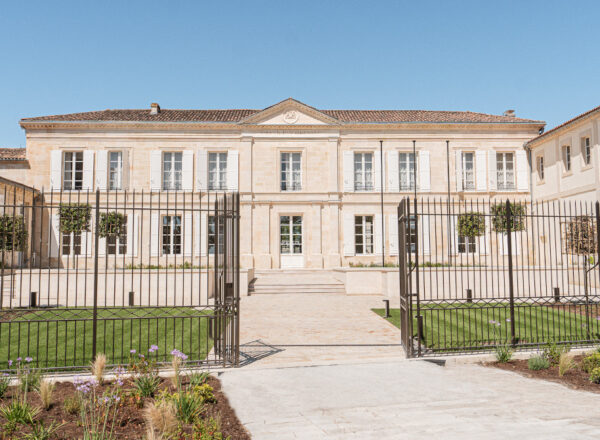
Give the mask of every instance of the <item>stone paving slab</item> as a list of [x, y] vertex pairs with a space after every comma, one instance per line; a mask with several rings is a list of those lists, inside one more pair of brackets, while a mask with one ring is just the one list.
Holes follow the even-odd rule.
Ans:
[[225, 371], [220, 377], [224, 389], [243, 424], [248, 428], [254, 440], [315, 439], [411, 439], [432, 438], [455, 439], [495, 439], [504, 440], [516, 437], [531, 439], [583, 439], [600, 438], [600, 419], [597, 411], [600, 398], [597, 394], [569, 389], [558, 384], [525, 378], [510, 372], [473, 365], [456, 365], [441, 367], [428, 362], [399, 360], [390, 362], [286, 368], [242, 369]]
[[404, 352], [400, 344], [400, 330], [372, 312], [371, 308], [382, 308], [384, 296], [375, 295], [353, 296], [333, 294], [274, 294], [272, 295], [254, 295], [242, 298], [241, 302], [240, 335], [242, 364], [253, 367], [334, 363], [343, 361], [393, 358], [404, 357]]

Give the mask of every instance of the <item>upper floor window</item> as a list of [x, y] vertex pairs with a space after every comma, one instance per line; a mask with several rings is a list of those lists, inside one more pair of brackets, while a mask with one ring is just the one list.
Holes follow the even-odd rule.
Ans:
[[355, 216], [355, 254], [373, 254], [373, 216]]
[[544, 166], [544, 156], [538, 156], [537, 159], [537, 171], [539, 180], [542, 181], [544, 180], [544, 171], [545, 173]]
[[463, 190], [475, 190], [474, 171], [474, 152], [463, 152], [461, 156], [462, 182], [462, 186]]
[[182, 189], [182, 152], [163, 152], [163, 190], [178, 190]]
[[513, 153], [497, 153], [496, 156], [497, 182], [497, 190], [515, 190], [514, 156]]
[[120, 151], [113, 151], [109, 153], [109, 190], [122, 190], [123, 163], [123, 153]]
[[83, 186], [83, 152], [63, 152], [63, 190], [81, 190]]
[[219, 153], [209, 153], [208, 157], [209, 165], [209, 190], [227, 190], [227, 152], [221, 152]]
[[562, 147], [563, 163], [565, 172], [569, 172], [571, 169], [571, 147], [570, 145], [566, 145]]
[[415, 155], [412, 153], [404, 153], [400, 152], [399, 155], [399, 185], [401, 191], [407, 191], [415, 189], [415, 180], [416, 166]]
[[582, 153], [585, 165], [590, 165], [591, 161], [591, 146], [590, 137], [584, 137], [582, 138], [581, 139], [581, 143]]
[[281, 191], [294, 191], [301, 190], [302, 186], [301, 177], [301, 153], [281, 152]]
[[354, 187], [356, 191], [368, 191], [373, 190], [373, 153], [354, 153]]
[[162, 248], [163, 254], [167, 255], [170, 254], [177, 255], [182, 253], [182, 229], [181, 216], [171, 215], [162, 216]]

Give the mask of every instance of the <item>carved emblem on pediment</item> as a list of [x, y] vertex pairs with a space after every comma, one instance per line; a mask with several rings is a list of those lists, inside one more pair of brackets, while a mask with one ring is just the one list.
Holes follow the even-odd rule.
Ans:
[[297, 112], [293, 110], [288, 110], [290, 111], [285, 112], [283, 116], [283, 118], [286, 123], [293, 124], [297, 122], [298, 120], [298, 116]]

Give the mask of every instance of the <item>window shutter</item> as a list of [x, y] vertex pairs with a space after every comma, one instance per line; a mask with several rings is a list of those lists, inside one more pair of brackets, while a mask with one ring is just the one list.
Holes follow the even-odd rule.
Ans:
[[421, 151], [418, 153], [419, 165], [419, 183], [418, 187], [420, 191], [427, 192], [431, 190], [430, 177], [430, 156], [429, 151]]
[[129, 155], [129, 151], [127, 150], [123, 150], [122, 153], [122, 189], [124, 190], [128, 190], [130, 186], [130, 174]]
[[192, 213], [185, 213], [183, 221], [183, 240], [184, 240], [183, 244], [184, 256], [191, 256], [193, 247], [193, 224], [192, 220], [193, 218]]
[[398, 255], [398, 219], [396, 214], [390, 214], [389, 217], [389, 224], [388, 228], [389, 232], [389, 243], [390, 255], [394, 256]]
[[450, 217], [450, 231], [448, 231], [448, 240], [452, 242], [449, 244], [452, 255], [458, 255], [458, 238], [457, 221], [457, 217], [458, 216], [454, 215]]
[[351, 151], [343, 151], [343, 192], [354, 192], [354, 153]]
[[459, 192], [463, 191], [462, 178], [462, 162], [461, 160], [462, 156], [462, 152], [460, 151], [456, 151], [455, 154], [455, 161], [456, 183], [456, 191]]
[[[506, 256], [508, 255], [508, 234], [504, 233], [499, 233], [500, 236], [498, 242], [499, 240], [501, 251], [501, 255]], [[514, 256], [519, 255], [520, 247], [518, 232], [511, 232], [512, 250], [512, 255]]]
[[382, 218], [381, 214], [376, 214], [374, 217], [374, 252], [377, 256], [382, 254], [382, 239], [383, 235], [382, 226]]
[[193, 191], [193, 182], [194, 178], [193, 173], [194, 163], [193, 159], [194, 153], [192, 150], [184, 150], [182, 153], [182, 190], [187, 191]]
[[51, 150], [51, 170], [50, 183], [51, 189], [56, 190], [60, 190], [62, 186], [61, 184], [62, 180], [62, 150]]
[[137, 256], [138, 248], [139, 222], [139, 214], [127, 214], [127, 251], [126, 249], [127, 256]]
[[107, 189], [107, 185], [108, 153], [106, 150], [100, 150], [97, 152], [96, 171], [96, 189], [103, 191]]
[[487, 177], [486, 156], [486, 152], [479, 150], [475, 152], [476, 160], [476, 165], [475, 163], [476, 171], [476, 187], [477, 191], [486, 191], [487, 187]]
[[193, 255], [195, 256], [200, 254], [200, 246], [205, 244], [204, 240], [201, 236], [200, 213], [195, 211], [193, 214]]
[[354, 234], [354, 215], [349, 213], [344, 213], [344, 229], [343, 227], [344, 234], [343, 240], [344, 254], [346, 256], [351, 256], [355, 255]]
[[238, 164], [239, 152], [234, 150], [228, 152], [227, 157], [227, 187], [229, 191], [238, 191]]
[[94, 190], [94, 151], [90, 150], [85, 150], [83, 153], [83, 175], [82, 190]]
[[200, 256], [207, 256], [207, 249], [208, 235], [207, 222], [208, 218], [206, 213], [202, 213], [200, 217], [200, 237], [199, 241], [200, 247]]
[[[106, 237], [99, 237], [98, 244], [98, 255], [101, 256], [105, 256], [106, 254]], [[129, 247], [129, 242], [128, 245]]]
[[374, 162], [374, 170], [373, 177], [375, 181], [373, 187], [375, 191], [381, 191], [382, 168], [381, 167], [381, 155], [380, 151], [375, 151], [374, 156], [373, 154]]
[[153, 150], [151, 153], [151, 161], [150, 180], [150, 184], [151, 190], [157, 191], [161, 190], [162, 176], [162, 154], [161, 150]]
[[59, 256], [60, 240], [60, 233], [59, 229], [60, 221], [59, 213], [51, 214], [50, 220], [49, 243], [49, 255], [51, 258], [55, 258]]
[[399, 160], [398, 151], [388, 151], [387, 154], [387, 164], [388, 168], [387, 183], [387, 188], [388, 192], [399, 192]]
[[430, 220], [429, 215], [425, 214], [419, 215], [420, 221], [419, 229], [418, 233], [421, 238], [420, 243], [422, 251], [420, 252], [424, 255], [430, 255]]
[[90, 231], [82, 231], [81, 236], [81, 245], [82, 255], [88, 256], [88, 257], [92, 255], [92, 249], [93, 245], [92, 234], [94, 234]]
[[529, 181], [528, 164], [527, 155], [526, 151], [522, 150], [518, 150], [516, 153], [516, 181], [518, 191], [529, 191]]
[[484, 220], [485, 222], [484, 234], [482, 236], [478, 237], [478, 251], [480, 255], [487, 255], [489, 254], [488, 250], [490, 246], [489, 239], [489, 237], [487, 233], [489, 226], [488, 218], [486, 216]]
[[197, 153], [197, 161], [196, 184], [197, 190], [202, 191], [206, 191], [208, 187], [208, 163], [207, 154], [206, 150], [199, 150]]
[[152, 213], [151, 216], [151, 222], [150, 227], [151, 231], [150, 242], [150, 256], [159, 256], [159, 248], [160, 244], [159, 235], [160, 225], [159, 220], [160, 222], [160, 217], [158, 213]]
[[488, 151], [488, 159], [489, 181], [489, 186], [490, 184], [489, 191], [496, 191], [497, 187], [497, 179], [496, 156], [496, 151]]

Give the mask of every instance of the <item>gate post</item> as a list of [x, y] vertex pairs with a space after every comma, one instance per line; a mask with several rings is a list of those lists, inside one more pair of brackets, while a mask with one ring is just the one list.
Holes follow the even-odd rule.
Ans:
[[99, 210], [100, 190], [96, 189], [95, 206], [94, 245], [94, 271], [93, 294], [93, 323], [92, 334], [93, 332], [92, 351], [93, 359], [95, 359], [97, 351], [97, 307], [98, 285], [98, 257], [99, 237], [98, 233], [99, 227], [99, 217], [100, 215]]
[[512, 220], [513, 218], [511, 210], [511, 205], [509, 200], [507, 198], [505, 208], [505, 215], [507, 239], [508, 256], [509, 278], [509, 288], [510, 310], [511, 344], [516, 345], [514, 312], [514, 290], [513, 267], [512, 238]]

